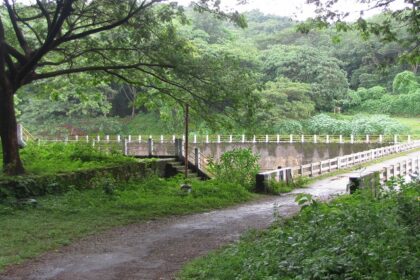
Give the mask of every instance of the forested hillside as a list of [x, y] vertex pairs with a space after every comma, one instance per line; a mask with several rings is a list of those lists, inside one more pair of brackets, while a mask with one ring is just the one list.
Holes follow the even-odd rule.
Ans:
[[[395, 42], [385, 43], [374, 35], [364, 38], [356, 31], [340, 32], [334, 27], [315, 30], [305, 33], [297, 31], [300, 23], [289, 18], [267, 15], [255, 10], [244, 14], [248, 27], [242, 28], [207, 13], [198, 13], [188, 9], [175, 20], [159, 22], [150, 27], [149, 55], [176, 61], [177, 65], [184, 65], [186, 71], [197, 73], [201, 82], [189, 81], [191, 85], [186, 92], [168, 87], [166, 83], [135, 74], [130, 81], [86, 73], [55, 78], [27, 86], [21, 90], [16, 101], [20, 112], [19, 121], [34, 133], [42, 135], [54, 135], [100, 133], [106, 134], [121, 133], [180, 133], [183, 127], [183, 104], [190, 103], [192, 107], [192, 130], [202, 133], [223, 132], [251, 133], [403, 133], [409, 130], [386, 116], [347, 117], [333, 112], [350, 115], [362, 113], [409, 117], [420, 116], [420, 93], [418, 65], [401, 59], [409, 49]], [[373, 22], [388, 16], [383, 14], [369, 19]], [[361, 118], [372, 126], [358, 126]], [[180, 74], [178, 78], [184, 81], [191, 78]], [[320, 130], [323, 124], [328, 130]]]

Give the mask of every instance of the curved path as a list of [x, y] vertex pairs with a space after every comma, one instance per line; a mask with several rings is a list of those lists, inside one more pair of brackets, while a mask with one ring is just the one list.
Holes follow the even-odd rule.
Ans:
[[[223, 210], [219, 210], [206, 213], [157, 220], [113, 229], [87, 238], [54, 252], [47, 253], [33, 260], [20, 265], [12, 266], [0, 275], [0, 279], [6, 280], [39, 279], [87, 280], [94, 279], [106, 280], [117, 279], [137, 279], [141, 280], [156, 279], [173, 279], [175, 274], [185, 262], [238, 239], [241, 234], [250, 229], [260, 229], [269, 226], [273, 220], [275, 211], [281, 216], [289, 216], [298, 212], [299, 208], [294, 201], [296, 194], [302, 192], [309, 193], [321, 199], [327, 199], [332, 196], [344, 193], [348, 179], [350, 173], [318, 181], [309, 187], [304, 189], [294, 191], [286, 195], [265, 198], [251, 203]], [[366, 171], [373, 170], [389, 165], [405, 157], [402, 157], [371, 166]], [[419, 156], [420, 152], [409, 154], [410, 157]]]

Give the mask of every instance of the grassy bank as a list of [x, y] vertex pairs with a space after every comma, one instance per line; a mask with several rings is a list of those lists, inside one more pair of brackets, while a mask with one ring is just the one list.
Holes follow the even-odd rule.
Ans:
[[[21, 150], [21, 158], [28, 174], [34, 174], [38, 175], [51, 174], [59, 172], [66, 172], [103, 167], [107, 167], [119, 165], [123, 163], [133, 162], [135, 159], [124, 156], [119, 150], [111, 149], [107, 152], [96, 149], [92, 149], [91, 145], [82, 143], [73, 144], [55, 143], [38, 145], [33, 142]], [[0, 170], [3, 163], [0, 160]]]
[[95, 189], [81, 191], [73, 190], [60, 196], [50, 196], [38, 198], [36, 205], [0, 204], [0, 271], [7, 265], [15, 264], [46, 251], [68, 244], [78, 238], [113, 227], [162, 216], [186, 214], [224, 207], [249, 200], [256, 197], [239, 185], [212, 181], [193, 181], [191, 193], [180, 191], [181, 179], [166, 180], [157, 178], [151, 178], [140, 181], [134, 181], [121, 186], [111, 178], [102, 178], [95, 181]]
[[420, 118], [408, 118], [396, 117], [395, 119], [401, 123], [402, 124], [410, 128], [410, 132], [411, 134], [420, 136]]
[[378, 199], [373, 198], [364, 193], [339, 198], [329, 204], [314, 203], [303, 209], [297, 217], [284, 221], [280, 220], [268, 230], [247, 235], [238, 243], [188, 264], [180, 274], [179, 279], [324, 279], [418, 279], [420, 258], [419, 254], [420, 242], [418, 238], [420, 214], [419, 198], [420, 194], [420, 184], [405, 185], [400, 193], [391, 192]]

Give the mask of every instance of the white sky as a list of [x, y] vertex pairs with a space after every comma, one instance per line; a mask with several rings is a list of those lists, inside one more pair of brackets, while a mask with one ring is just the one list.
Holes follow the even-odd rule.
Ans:
[[[220, 0], [225, 10], [235, 10], [241, 12], [257, 9], [266, 14], [271, 14], [291, 17], [295, 19], [303, 20], [309, 17], [315, 17], [315, 6], [304, 3], [308, 0], [248, 0], [248, 4], [242, 5], [237, 4], [238, 0]], [[338, 3], [335, 7], [341, 11], [350, 12], [351, 14], [346, 20], [356, 20], [359, 16], [359, 11], [366, 9], [367, 5], [358, 3], [356, 0], [339, 0]], [[403, 0], [395, 0], [390, 7], [392, 9], [400, 9], [406, 5]], [[178, 2], [179, 4], [187, 6], [192, 0], [167, 0], [167, 2]], [[365, 16], [370, 16], [379, 13], [381, 10], [373, 10], [365, 14]], [[17, 2], [30, 3], [36, 2], [34, 0], [16, 0]]]
[[[233, 9], [242, 12], [257, 9], [266, 14], [273, 14], [281, 16], [288, 16], [302, 20], [316, 15], [314, 14], [315, 7], [312, 5], [305, 4], [306, 0], [248, 0], [248, 4], [244, 5], [237, 5], [237, 0], [221, 0], [222, 6], [227, 9]], [[351, 12], [351, 16], [348, 17], [348, 20], [353, 20], [359, 18], [359, 12], [368, 6], [360, 4], [353, 0], [340, 0], [338, 4], [335, 7], [342, 11]], [[391, 5], [391, 9], [396, 9], [405, 7], [404, 0], [397, 0]], [[192, 1], [190, 0], [173, 0], [180, 4], [187, 5]], [[370, 16], [380, 12], [378, 9], [365, 14], [366, 16]]]

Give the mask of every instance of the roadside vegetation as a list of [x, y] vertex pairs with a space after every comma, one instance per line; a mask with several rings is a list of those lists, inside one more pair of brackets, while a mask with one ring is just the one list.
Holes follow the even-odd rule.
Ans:
[[392, 187], [375, 198], [367, 192], [362, 192], [337, 198], [329, 203], [318, 203], [309, 196], [301, 196], [300, 201], [305, 205], [298, 216], [285, 220], [277, 220], [270, 229], [259, 232], [250, 232], [237, 243], [192, 262], [183, 268], [178, 279], [338, 279], [418, 279], [419, 271], [418, 263], [420, 262], [418, 251], [420, 244], [418, 237], [420, 214], [419, 200], [420, 194], [420, 183], [415, 184], [400, 184], [400, 191], [395, 191]]
[[61, 195], [52, 195], [36, 198], [37, 203], [0, 203], [0, 271], [7, 265], [18, 263], [47, 251], [69, 244], [77, 239], [90, 234], [95, 234], [111, 227], [133, 223], [164, 216], [179, 215], [220, 208], [250, 200], [257, 197], [240, 185], [233, 183], [217, 181], [191, 181], [191, 192], [181, 191], [180, 186], [184, 182], [183, 178], [163, 179], [155, 177], [135, 180], [127, 183], [118, 183], [112, 178], [103, 177], [92, 180], [92, 189], [79, 191], [75, 189]]
[[[79, 143], [70, 144], [56, 143], [43, 144], [39, 146], [35, 143], [31, 141], [21, 152], [22, 160], [27, 169], [27, 174], [43, 175], [47, 174], [62, 173], [80, 170], [121, 165], [122, 164], [136, 161], [136, 159], [124, 156], [121, 147], [110, 147], [105, 150], [94, 149], [91, 144]], [[0, 161], [0, 168], [2, 168], [2, 164]], [[2, 153], [1, 148], [0, 150], [0, 156]]]

